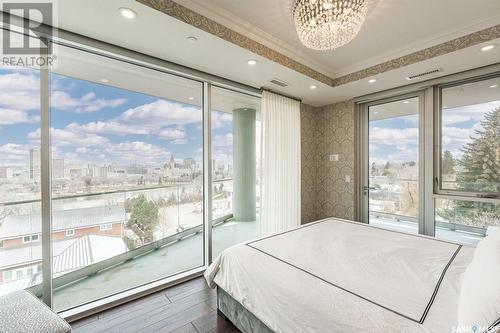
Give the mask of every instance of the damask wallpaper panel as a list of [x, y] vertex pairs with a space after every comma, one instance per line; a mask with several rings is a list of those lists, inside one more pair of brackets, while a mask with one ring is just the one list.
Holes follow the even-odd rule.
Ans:
[[301, 206], [302, 224], [316, 220], [317, 213], [314, 208], [316, 197], [317, 158], [315, 137], [317, 129], [317, 114], [320, 109], [308, 105], [302, 104], [301, 107]]
[[[317, 108], [304, 105], [301, 112], [302, 158], [302, 224], [328, 217], [338, 217], [352, 220], [355, 216], [355, 115], [355, 105], [353, 101], [348, 101]], [[333, 154], [339, 155], [339, 161], [330, 161], [329, 156]], [[346, 176], [350, 178], [350, 182], [347, 182]]]

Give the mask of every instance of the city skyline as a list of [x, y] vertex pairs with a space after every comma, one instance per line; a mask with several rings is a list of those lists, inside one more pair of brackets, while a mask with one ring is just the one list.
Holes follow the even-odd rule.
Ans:
[[[166, 162], [172, 155], [178, 159], [191, 158], [202, 161], [202, 112], [200, 107], [176, 102], [113, 87], [58, 75], [52, 73], [51, 114], [52, 158], [57, 159], [64, 159], [66, 164], [82, 164], [159, 165]], [[28, 69], [12, 69], [0, 68], [0, 166], [26, 166], [29, 159], [29, 149], [38, 148], [40, 143], [39, 115], [39, 79], [37, 71]], [[214, 159], [223, 163], [230, 163], [232, 159], [232, 115], [214, 111], [213, 116], [213, 133]]]

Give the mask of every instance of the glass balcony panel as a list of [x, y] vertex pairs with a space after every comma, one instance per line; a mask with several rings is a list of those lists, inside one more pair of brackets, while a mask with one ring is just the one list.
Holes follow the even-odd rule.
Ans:
[[460, 243], [475, 245], [485, 236], [495, 230], [500, 229], [500, 204], [494, 203], [471, 201], [444, 199], [435, 199], [435, 213], [436, 237], [453, 241]]

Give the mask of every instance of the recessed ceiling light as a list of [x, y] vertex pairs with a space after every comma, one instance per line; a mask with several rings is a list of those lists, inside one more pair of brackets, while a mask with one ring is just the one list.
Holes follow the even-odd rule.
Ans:
[[104, 78], [103, 79], [102, 77], [101, 82], [106, 83], [110, 82], [109, 81], [108, 79]]
[[137, 15], [137, 13], [131, 9], [130, 8], [122, 7], [118, 9], [119, 10], [122, 16], [128, 19], [134, 19]]
[[194, 36], [190, 36], [186, 38], [188, 41], [194, 43], [198, 41], [198, 38]]
[[368, 80], [369, 83], [375, 83], [377, 81], [374, 77], [373, 79]]
[[187, 98], [191, 101], [193, 101], [195, 98], [191, 96], [192, 97]]
[[487, 45], [481, 48], [481, 51], [487, 51], [491, 50], [496, 47], [496, 44], [489, 44], [491, 45]]
[[402, 102], [404, 103], [402, 104], [408, 104], [411, 102], [407, 100], [406, 100]]
[[496, 84], [488, 86], [491, 88], [496, 88], [499, 86]]
[[253, 66], [257, 64], [257, 61], [252, 59], [248, 60], [247, 62], [249, 66]]
[[310, 90], [314, 90], [318, 88], [317, 87], [316, 85], [311, 85], [310, 88]]

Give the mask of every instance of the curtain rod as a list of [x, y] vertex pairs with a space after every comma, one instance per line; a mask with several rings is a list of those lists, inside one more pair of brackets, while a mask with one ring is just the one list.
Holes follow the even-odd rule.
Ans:
[[275, 91], [268, 88], [264, 88], [264, 87], [260, 89], [263, 91], [265, 91], [282, 96], [288, 98], [295, 100], [301, 103], [302, 103], [302, 99], [292, 96], [288, 95], [278, 92]]

